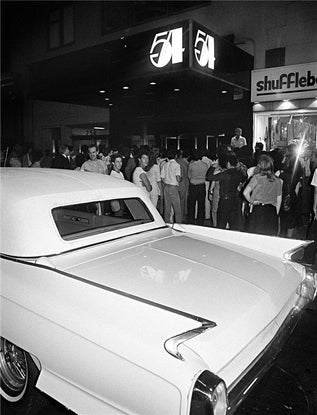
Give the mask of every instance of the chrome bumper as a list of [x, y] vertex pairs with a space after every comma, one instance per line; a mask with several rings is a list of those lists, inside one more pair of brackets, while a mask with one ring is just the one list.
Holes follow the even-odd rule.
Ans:
[[264, 350], [262, 354], [259, 356], [251, 363], [242, 379], [236, 384], [232, 390], [229, 389], [228, 399], [229, 403], [227, 414], [232, 415], [239, 405], [259, 381], [272, 366], [275, 359], [284, 346], [287, 340], [293, 331], [301, 315], [301, 310], [297, 308], [293, 308], [272, 340]]

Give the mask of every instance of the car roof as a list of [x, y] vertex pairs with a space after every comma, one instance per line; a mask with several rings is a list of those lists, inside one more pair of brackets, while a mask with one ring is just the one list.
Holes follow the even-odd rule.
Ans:
[[[131, 187], [131, 183], [127, 181], [118, 182], [118, 179], [105, 175], [72, 170], [36, 168], [1, 168], [1, 176], [3, 189], [10, 192], [13, 196], [17, 193], [15, 190], [22, 192], [23, 197], [34, 197], [45, 194], [49, 195], [67, 193], [70, 191], [70, 186], [73, 191], [77, 191], [103, 188], [107, 182], [107, 188]], [[29, 186], [30, 182], [36, 183], [36, 186]]]
[[57, 207], [117, 198], [137, 197], [142, 199], [148, 207], [155, 219], [162, 223], [162, 219], [142, 190], [128, 181], [111, 177], [107, 175], [87, 172], [55, 169], [29, 168], [1, 168], [0, 172], [1, 180], [1, 252], [6, 255], [22, 257], [33, 257], [53, 255], [103, 241], [115, 237], [109, 232], [84, 238], [80, 238], [75, 241], [67, 241], [61, 238], [56, 226], [51, 212], [53, 208]]

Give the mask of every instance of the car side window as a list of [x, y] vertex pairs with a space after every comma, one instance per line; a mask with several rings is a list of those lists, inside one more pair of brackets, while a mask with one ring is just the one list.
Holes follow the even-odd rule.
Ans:
[[52, 214], [56, 225], [61, 237], [66, 240], [76, 239], [95, 234], [120, 229], [153, 221], [154, 219], [143, 202], [140, 199], [134, 198], [128, 199], [116, 199], [93, 202], [82, 203], [80, 204], [57, 207], [52, 210]]

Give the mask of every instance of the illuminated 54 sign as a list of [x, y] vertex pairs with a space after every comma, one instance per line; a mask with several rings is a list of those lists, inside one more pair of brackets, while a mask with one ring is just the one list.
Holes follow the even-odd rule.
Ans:
[[214, 37], [208, 34], [203, 31], [198, 29], [195, 36], [194, 43], [194, 52], [196, 61], [198, 65], [202, 67], [206, 67], [210, 69], [214, 69], [215, 53]]
[[150, 52], [150, 59], [152, 64], [156, 67], [160, 68], [164, 67], [170, 63], [174, 64], [183, 62], [183, 53], [185, 49], [183, 46], [183, 27], [161, 32], [156, 34], [153, 41]]
[[181, 24], [177, 27], [174, 27], [167, 30], [161, 30], [154, 35], [150, 50], [149, 56], [151, 64], [157, 68], [161, 68], [170, 67], [174, 65], [189, 67], [201, 68], [209, 70], [213, 70], [215, 65], [215, 38], [205, 29], [190, 21], [186, 24]]

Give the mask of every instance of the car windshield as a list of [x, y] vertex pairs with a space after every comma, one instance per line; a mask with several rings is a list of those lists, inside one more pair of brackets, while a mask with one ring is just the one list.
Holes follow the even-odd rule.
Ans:
[[153, 217], [143, 202], [137, 198], [126, 198], [84, 203], [53, 208], [52, 213], [55, 223], [60, 234], [63, 239], [68, 240], [76, 239], [95, 234], [124, 228], [154, 221]]

